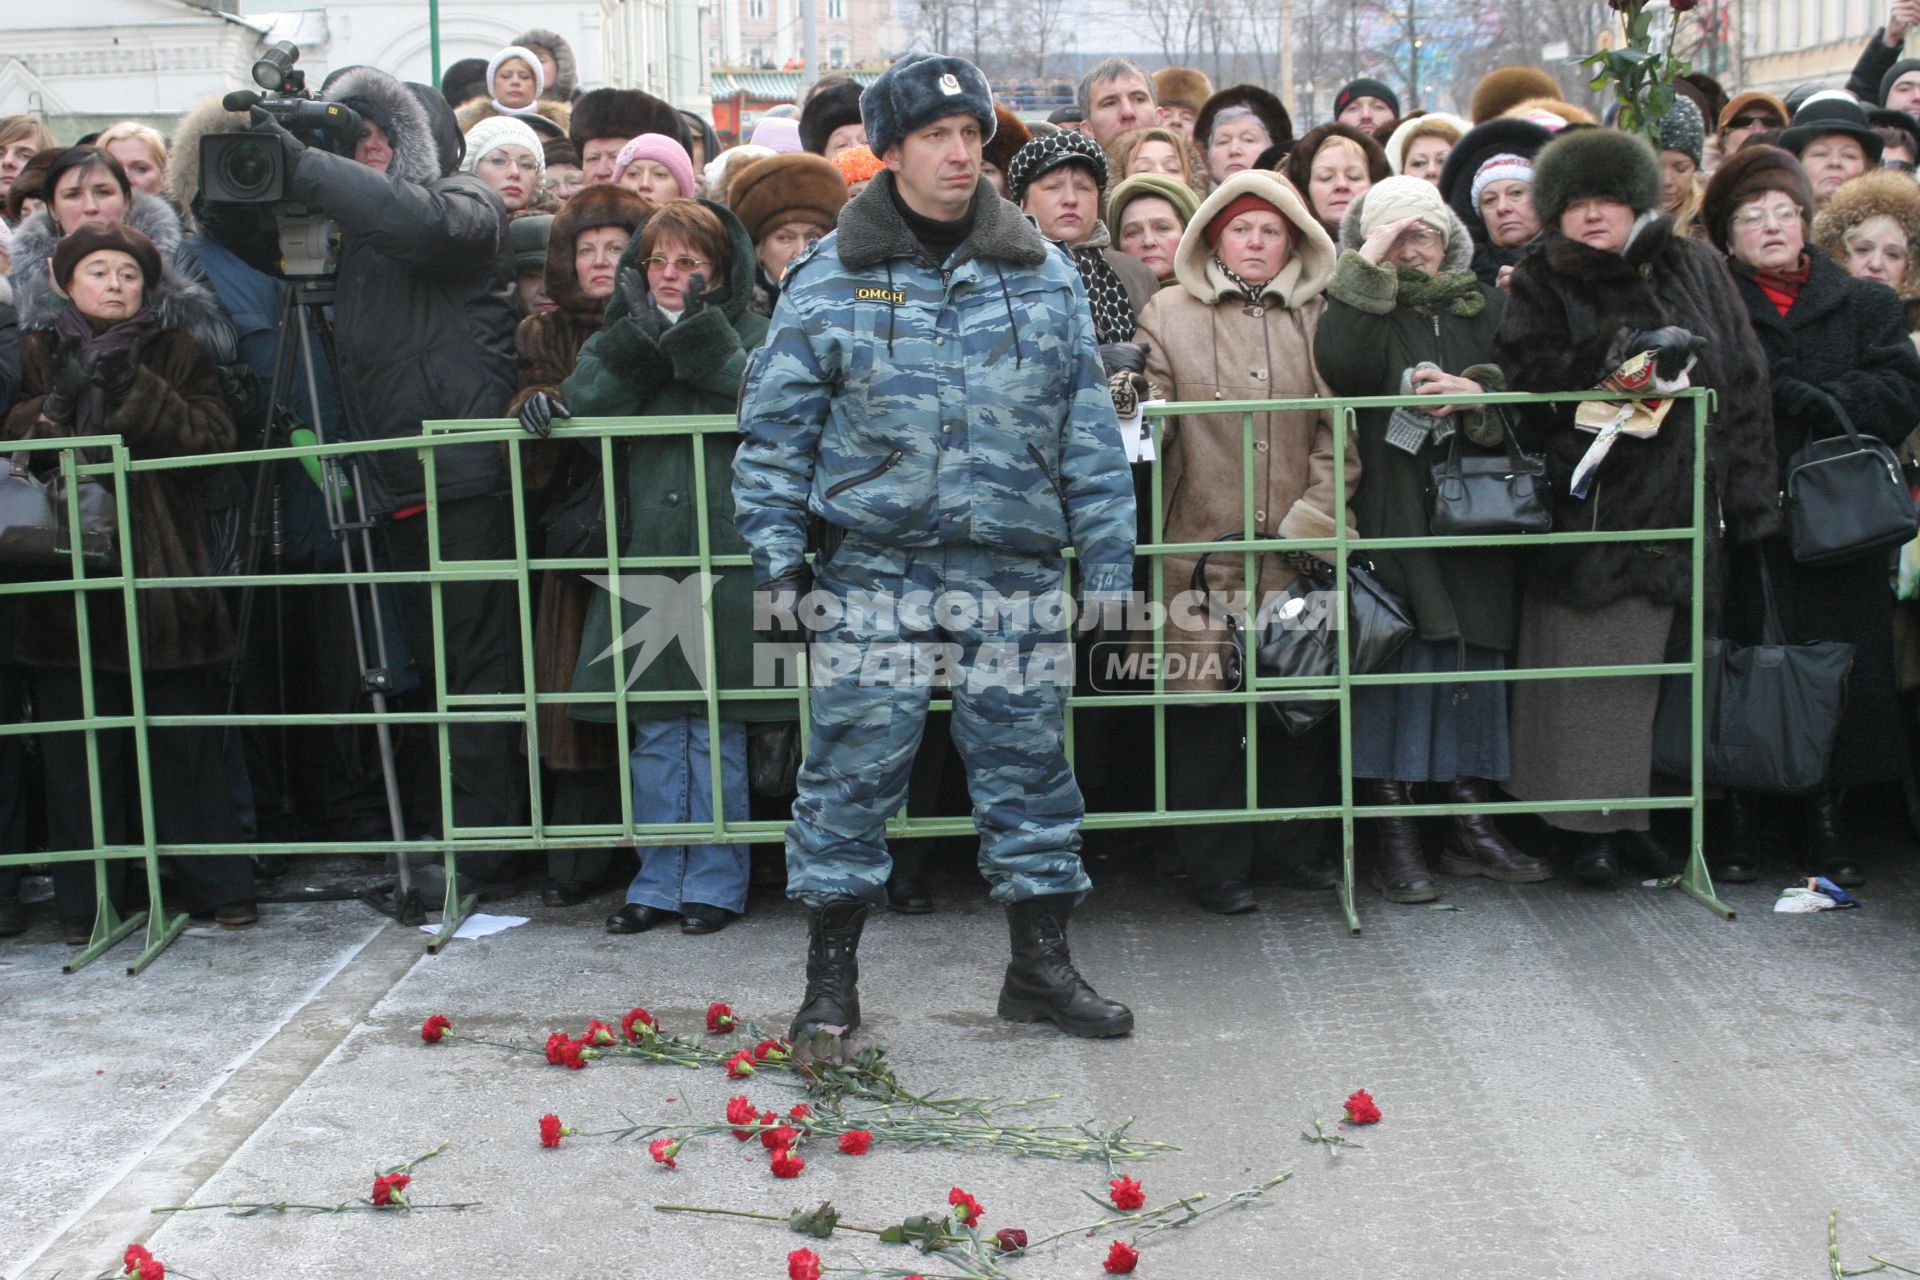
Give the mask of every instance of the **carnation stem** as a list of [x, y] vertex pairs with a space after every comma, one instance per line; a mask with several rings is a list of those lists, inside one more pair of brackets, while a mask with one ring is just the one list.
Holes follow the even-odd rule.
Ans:
[[440, 1204], [416, 1204], [410, 1202], [404, 1205], [376, 1206], [369, 1201], [355, 1201], [328, 1206], [283, 1202], [243, 1202], [155, 1207], [149, 1210], [155, 1215], [220, 1209], [232, 1211], [232, 1216], [251, 1217], [266, 1213], [282, 1213], [294, 1211], [333, 1214], [365, 1211], [369, 1212], [420, 1211], [439, 1209], [459, 1211], [479, 1206], [482, 1202], [455, 1202]]
[[[656, 1212], [685, 1213], [736, 1217], [775, 1222], [785, 1225], [790, 1221], [790, 1216], [731, 1209], [673, 1205], [655, 1205]], [[835, 1221], [834, 1230], [849, 1230], [858, 1233], [876, 1236], [883, 1234], [883, 1229], [860, 1226], [843, 1221]], [[958, 1242], [966, 1238], [947, 1236], [948, 1240]]]

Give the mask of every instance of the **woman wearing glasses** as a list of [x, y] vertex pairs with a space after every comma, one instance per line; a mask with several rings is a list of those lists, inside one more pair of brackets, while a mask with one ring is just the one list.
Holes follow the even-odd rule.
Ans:
[[[675, 199], [646, 215], [622, 257], [602, 330], [587, 341], [559, 396], [573, 415], [663, 417], [733, 413], [750, 352], [765, 340], [767, 320], [749, 311], [756, 258], [747, 230], [726, 208], [705, 200]], [[631, 570], [626, 599], [598, 592], [589, 608], [572, 687], [574, 692], [683, 693], [685, 699], [623, 702], [630, 726], [633, 815], [636, 824], [709, 822], [714, 814], [711, 750], [704, 692], [709, 687], [736, 690], [754, 686], [750, 567], [720, 567], [710, 594], [714, 669], [699, 665], [705, 638], [695, 623], [704, 597], [697, 564]], [[735, 432], [624, 438], [617, 454], [621, 551], [626, 556], [695, 557], [705, 543], [712, 556], [744, 556], [748, 549], [735, 530], [731, 486]], [[606, 922], [610, 933], [639, 933], [678, 915], [683, 934], [715, 933], [744, 909], [749, 873], [746, 844], [640, 845], [640, 866], [623, 907]], [[748, 817], [747, 722], [791, 719], [790, 704], [782, 701], [729, 701], [719, 704], [720, 812], [732, 823]], [[569, 713], [586, 720], [612, 720], [615, 704], [580, 704]], [[695, 440], [705, 478], [696, 470]], [[697, 519], [705, 497], [705, 528]]]
[[[1799, 163], [1780, 149], [1752, 146], [1726, 161], [1707, 190], [1702, 216], [1715, 245], [1729, 255], [1739, 295], [1768, 360], [1772, 395], [1774, 445], [1782, 468], [1809, 439], [1841, 433], [1840, 407], [1860, 432], [1899, 447], [1920, 417], [1920, 360], [1908, 335], [1901, 298], [1881, 280], [1863, 277], [1871, 266], [1886, 272], [1896, 236], [1904, 259], [1905, 233], [1888, 218], [1859, 216], [1849, 235], [1826, 212], [1848, 191], [1845, 207], [1864, 215], [1876, 206], [1860, 199], [1860, 185], [1876, 181], [1913, 190], [1911, 179], [1868, 175], [1838, 188], [1815, 222], [1813, 189]], [[1796, 566], [1782, 534], [1760, 542], [1790, 644], [1832, 639], [1856, 646], [1844, 711], [1824, 788], [1804, 800], [1805, 838], [1793, 867], [1816, 871], [1845, 886], [1864, 880], [1857, 849], [1842, 829], [1841, 799], [1846, 788], [1901, 779], [1905, 772], [1904, 736], [1895, 692], [1892, 594], [1888, 588], [1890, 555], [1879, 551], [1837, 564]], [[1715, 874], [1730, 881], [1755, 879], [1758, 827], [1751, 796], [1731, 795]], [[1729, 625], [1735, 636], [1752, 640], [1760, 633], [1759, 603], [1752, 592], [1729, 595]], [[1828, 230], [1853, 271], [1807, 243], [1813, 227]], [[1736, 582], [1752, 582], [1752, 566], [1735, 563]]]
[[[1337, 396], [1460, 395], [1505, 387], [1491, 360], [1505, 296], [1474, 277], [1472, 237], [1432, 181], [1402, 175], [1377, 184], [1355, 202], [1341, 225], [1341, 249], [1313, 348], [1321, 375]], [[1486, 803], [1509, 772], [1506, 689], [1499, 681], [1364, 688], [1354, 693], [1352, 766], [1360, 799], [1367, 804], [1409, 805], [1415, 784], [1445, 783], [1449, 801]], [[1419, 633], [1398, 654], [1394, 671], [1501, 670], [1515, 642], [1518, 601], [1515, 554], [1498, 550], [1377, 552], [1373, 558], [1381, 580], [1410, 604]], [[1504, 446], [1503, 416], [1448, 406], [1425, 412], [1361, 410], [1357, 421], [1362, 468], [1353, 508], [1363, 536], [1422, 536], [1429, 532], [1427, 493], [1433, 465], [1447, 457], [1457, 430], [1476, 446]], [[1447, 823], [1441, 866], [1451, 873], [1524, 883], [1549, 879], [1549, 865], [1514, 848], [1484, 815], [1471, 815]], [[1372, 877], [1389, 902], [1424, 902], [1439, 897], [1417, 820], [1392, 816], [1369, 823], [1376, 838]]]

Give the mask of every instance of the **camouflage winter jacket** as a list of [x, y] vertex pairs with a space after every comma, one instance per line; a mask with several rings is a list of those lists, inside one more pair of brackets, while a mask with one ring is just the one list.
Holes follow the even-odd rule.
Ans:
[[885, 172], [842, 211], [838, 227], [789, 268], [766, 343], [750, 359], [739, 417], [744, 439], [733, 464], [736, 519], [763, 582], [803, 564], [808, 514], [887, 545], [912, 548], [965, 543], [1044, 557], [1074, 547], [1086, 595], [1122, 594], [1130, 585], [1135, 519], [1133, 488], [1079, 276], [1066, 253], [1048, 245], [1031, 222], [982, 182], [972, 232], [943, 268], [930, 260], [893, 205]]

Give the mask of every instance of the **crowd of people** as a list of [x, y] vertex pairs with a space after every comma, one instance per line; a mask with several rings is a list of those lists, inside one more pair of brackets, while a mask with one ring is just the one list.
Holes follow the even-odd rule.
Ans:
[[[701, 687], [751, 688], [760, 598], [814, 581], [762, 507], [792, 479], [777, 425], [821, 396], [873, 453], [845, 459], [824, 441], [807, 509], [829, 532], [808, 548], [842, 580], [867, 570], [873, 522], [943, 517], [889, 509], [913, 484], [1005, 486], [1001, 454], [949, 478], [890, 425], [980, 437], [1031, 400], [1066, 394], [1100, 450], [1040, 461], [1079, 548], [1085, 522], [1124, 511], [1137, 542], [1333, 537], [1338, 502], [1332, 413], [1309, 409], [1254, 414], [1195, 412], [1167, 422], [1154, 463], [1105, 448], [1141, 402], [1589, 391], [1640, 354], [1719, 393], [1710, 433], [1709, 581], [1695, 582], [1686, 545], [1653, 541], [1377, 553], [1372, 566], [1416, 623], [1389, 670], [1474, 678], [1360, 689], [1352, 698], [1352, 777], [1363, 804], [1588, 800], [1653, 795], [1657, 678], [1497, 681], [1501, 669], [1657, 663], [1683, 652], [1690, 602], [1704, 591], [1716, 635], [1757, 641], [1776, 615], [1789, 641], [1855, 645], [1844, 714], [1823, 787], [1787, 798], [1732, 791], [1715, 800], [1709, 862], [1720, 879], [1752, 881], [1778, 832], [1791, 868], [1857, 886], [1867, 871], [1846, 798], [1861, 787], [1908, 782], [1920, 664], [1910, 550], [1798, 564], [1781, 522], [1783, 470], [1806, 441], [1857, 428], [1914, 461], [1920, 382], [1920, 60], [1902, 57], [1912, 3], [1897, 0], [1844, 89], [1810, 85], [1783, 97], [1685, 76], [1652, 144], [1573, 102], [1546, 68], [1501, 67], [1471, 87], [1464, 115], [1406, 109], [1390, 84], [1357, 78], [1311, 128], [1261, 85], [1214, 86], [1197, 69], [1101, 60], [1053, 120], [1022, 120], [958, 59], [904, 60], [874, 89], [834, 75], [726, 142], [709, 119], [630, 88], [581, 89], [566, 41], [540, 29], [423, 87], [369, 66], [335, 70], [317, 92], [358, 114], [353, 136], [331, 140], [208, 100], [166, 134], [129, 122], [63, 147], [35, 117], [0, 119], [1, 411], [7, 440], [118, 434], [136, 459], [218, 454], [317, 429], [325, 440], [407, 438], [431, 420], [514, 418], [526, 429], [515, 488], [505, 450], [460, 444], [437, 454], [437, 551], [447, 559], [511, 559], [518, 502], [536, 555], [661, 557], [752, 556], [713, 585], [713, 672], [691, 652], [608, 653], [644, 612], [573, 571], [534, 575], [529, 669], [538, 693], [602, 696], [541, 706], [535, 743], [506, 720], [400, 731], [405, 835], [548, 824], [667, 824], [795, 813], [786, 866], [743, 845], [694, 844], [461, 855], [463, 881], [492, 896], [539, 872], [551, 907], [626, 885], [608, 930], [713, 933], [746, 909], [750, 884], [789, 877], [812, 906], [836, 901], [821, 866], [870, 845], [841, 889], [910, 913], [932, 910], [925, 839], [891, 851], [820, 796], [862, 771], [896, 777], [913, 815], [952, 814], [964, 765], [984, 865], [1016, 865], [1031, 819], [995, 827], [999, 810], [1064, 796], [1072, 775], [996, 796], [980, 763], [1010, 749], [966, 715], [874, 739], [874, 713], [814, 693], [814, 748], [802, 756], [791, 699], [723, 698], [714, 741]], [[522, 689], [521, 619], [512, 582], [468, 580], [393, 591], [370, 619], [348, 618], [344, 591], [142, 590], [135, 651], [116, 594], [91, 593], [83, 623], [64, 594], [0, 601], [0, 724], [126, 714], [137, 662], [149, 714], [358, 709], [368, 689], [348, 656], [369, 629], [387, 628], [400, 707]], [[1555, 531], [1629, 531], [1691, 524], [1694, 436], [1686, 423], [1619, 437], [1599, 461], [1572, 407], [1447, 407], [1364, 410], [1346, 443], [1344, 512], [1361, 536], [1427, 535], [1434, 465], [1461, 450], [1543, 455]], [[298, 830], [314, 838], [386, 837], [382, 769], [364, 728], [150, 731], [154, 837], [170, 845], [225, 844]], [[142, 471], [130, 481], [128, 540], [143, 578], [339, 567], [323, 492], [297, 463]], [[1678, 870], [1685, 846], [1642, 811], [1597, 807], [1528, 824], [1386, 816], [1361, 823], [1363, 866], [1389, 902], [1433, 901], [1445, 874], [1526, 883], [1565, 873], [1597, 885]], [[1262, 718], [1250, 789], [1245, 716], [1224, 660], [1166, 681], [1166, 800], [1173, 811], [1324, 804], [1338, 794], [1339, 717], [1291, 733]], [[101, 732], [94, 797], [84, 733], [0, 737], [0, 852], [135, 840], [141, 823], [130, 733]], [[312, 393], [289, 369], [282, 233], [271, 206], [208, 199], [199, 167], [207, 137], [244, 130], [283, 148], [289, 197], [337, 226]], [[1336, 829], [1326, 822], [1228, 822], [1155, 828], [1152, 854], [1208, 912], [1255, 910], [1257, 884], [1324, 890], [1340, 876]], [[1132, 810], [1153, 790], [1153, 712], [1101, 706], [1083, 671], [1077, 782], [1095, 809]], [[366, 454], [352, 476], [382, 568], [427, 569], [426, 474], [411, 449]], [[179, 906], [233, 928], [253, 924], [268, 860], [186, 855], [166, 860]], [[607, 511], [601, 451], [550, 434], [570, 417], [735, 414], [743, 433], [621, 438]], [[70, 943], [86, 941], [96, 912], [90, 863], [55, 863], [53, 911]], [[1166, 554], [1164, 590], [1245, 591], [1242, 556]], [[1033, 551], [980, 516], [901, 546]], [[1112, 570], [1149, 591], [1147, 560], [1079, 553], [1081, 587]], [[1315, 569], [1309, 556], [1261, 556], [1255, 598]], [[19, 866], [0, 869], [0, 935], [24, 931]], [[820, 955], [851, 946], [828, 919]], [[877, 270], [879, 286], [827, 302]]]

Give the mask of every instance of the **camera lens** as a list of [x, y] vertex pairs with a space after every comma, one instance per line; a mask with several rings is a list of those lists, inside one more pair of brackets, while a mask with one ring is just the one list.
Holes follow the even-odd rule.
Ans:
[[273, 179], [276, 167], [267, 146], [260, 142], [248, 140], [225, 152], [222, 160], [221, 175], [231, 194], [229, 198], [243, 200], [263, 194]]

